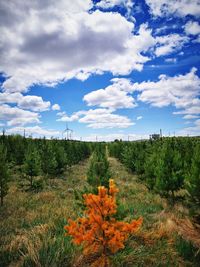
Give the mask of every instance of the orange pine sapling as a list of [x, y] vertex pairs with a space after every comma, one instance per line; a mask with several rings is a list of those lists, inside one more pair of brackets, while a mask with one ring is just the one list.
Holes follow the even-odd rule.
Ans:
[[138, 230], [142, 222], [142, 218], [137, 219], [139, 220], [134, 220], [130, 223], [117, 221], [113, 216], [117, 211], [116, 198], [116, 194], [118, 190], [115, 185], [114, 180], [110, 179], [109, 182], [109, 190], [103, 186], [98, 186], [98, 195], [92, 194], [84, 194], [83, 196], [86, 207], [85, 216], [74, 221], [70, 219], [68, 225], [64, 227], [67, 232], [66, 235], [72, 235], [74, 244], [83, 245], [83, 254], [86, 256], [96, 255], [96, 257], [93, 257], [94, 261], [92, 262], [90, 266], [99, 266], [104, 267], [109, 266], [109, 261], [108, 256], [115, 253], [120, 249], [124, 249], [124, 243], [128, 238], [128, 236]]

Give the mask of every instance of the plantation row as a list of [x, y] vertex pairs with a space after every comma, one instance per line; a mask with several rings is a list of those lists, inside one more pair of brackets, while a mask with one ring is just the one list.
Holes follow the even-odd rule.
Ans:
[[84, 191], [75, 191], [75, 199], [78, 200], [77, 203], [82, 210], [82, 216], [75, 220], [69, 219], [68, 224], [64, 227], [66, 231], [66, 236], [71, 236], [72, 240], [75, 245], [82, 245], [83, 255], [78, 258], [73, 266], [95, 266], [108, 267], [112, 263], [111, 258], [120, 250], [125, 249], [125, 241], [139, 229], [143, 221], [142, 217], [136, 220], [133, 219], [130, 223], [116, 220], [116, 218], [120, 216], [117, 204], [116, 195], [119, 191], [113, 179], [111, 179], [111, 173], [109, 163], [107, 156], [106, 145], [101, 143], [96, 143], [93, 152], [91, 156], [87, 173], [87, 180], [88, 186], [85, 186]]
[[[91, 144], [82, 142], [61, 140], [32, 139], [24, 138], [18, 135], [12, 136], [8, 136], [2, 135], [0, 138], [0, 180], [1, 178], [0, 189], [1, 203], [3, 203], [3, 197], [7, 194], [8, 188], [8, 181], [10, 177], [10, 170], [20, 172], [22, 180], [22, 186], [23, 184], [23, 178], [29, 181], [30, 188], [37, 190], [41, 188], [44, 181], [44, 177], [46, 178], [63, 173], [65, 169], [73, 165], [86, 158], [90, 155], [91, 148]], [[43, 178], [34, 180], [34, 177], [41, 176]]]
[[128, 142], [117, 141], [109, 144], [109, 150], [111, 155], [117, 158], [129, 169], [134, 173], [138, 174], [142, 180], [144, 180], [150, 190], [154, 190], [164, 196], [169, 197], [174, 203], [175, 197], [175, 193], [181, 189], [184, 188], [193, 204], [199, 204], [200, 200], [200, 138], [187, 138], [181, 137], [179, 138], [164, 138], [154, 141]]

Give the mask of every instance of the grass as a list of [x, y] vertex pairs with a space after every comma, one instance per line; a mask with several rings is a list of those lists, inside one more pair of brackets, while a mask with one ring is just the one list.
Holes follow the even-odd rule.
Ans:
[[74, 195], [74, 190], [82, 190], [87, 181], [85, 176], [88, 162], [86, 161], [78, 165], [74, 166], [60, 177], [56, 179], [50, 179], [42, 192], [37, 193], [21, 191], [17, 186], [18, 181], [11, 183], [9, 193], [5, 199], [5, 204], [0, 211], [0, 237], [1, 235], [0, 245], [1, 249], [0, 254], [0, 266], [4, 267], [9, 266], [26, 266], [24, 267], [41, 266], [71, 266], [72, 261], [79, 249], [74, 247], [71, 243], [70, 238], [64, 236], [64, 226], [67, 222], [68, 218], [73, 217], [75, 218], [81, 213], [75, 202]]
[[[75, 197], [75, 192], [82, 191], [87, 187], [86, 175], [88, 164], [87, 160], [75, 166], [74, 166], [59, 177], [54, 179], [50, 179], [41, 192], [35, 193], [21, 190], [18, 186], [18, 178], [12, 183], [8, 194], [5, 199], [5, 206], [0, 209], [0, 234], [1, 238], [0, 243], [0, 266], [4, 267], [8, 266], [13, 267], [17, 266], [30, 267], [56, 267], [73, 266], [81, 254], [81, 248], [73, 245], [69, 237], [65, 237], [63, 227], [67, 222], [67, 218], [78, 218], [82, 213], [82, 209]], [[144, 220], [141, 230], [134, 236], [130, 237], [126, 244], [125, 248], [112, 256], [112, 267], [153, 266], [198, 266], [199, 256], [196, 249], [193, 245], [190, 240], [185, 240], [184, 235], [178, 235], [177, 232], [186, 231], [190, 228], [182, 229], [181, 226], [189, 212], [179, 204], [174, 208], [168, 205], [166, 200], [155, 194], [150, 192], [133, 174], [128, 173], [126, 169], [115, 159], [109, 158], [112, 173], [117, 185], [120, 190], [118, 196], [118, 212], [117, 219], [127, 221], [142, 216]], [[195, 231], [191, 229], [190, 232]]]

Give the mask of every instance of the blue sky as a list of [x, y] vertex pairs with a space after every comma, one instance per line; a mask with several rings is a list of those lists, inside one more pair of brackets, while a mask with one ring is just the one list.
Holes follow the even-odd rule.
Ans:
[[119, 138], [132, 140], [144, 138], [148, 138], [149, 134], [156, 133], [161, 129], [164, 135], [191, 136], [200, 135], [200, 10], [200, 0], [189, 1], [185, 0], [106, 0], [96, 1], [88, 0], [30, 1], [11, 0], [0, 2], [0, 31], [1, 35], [0, 80], [1, 84], [0, 99], [0, 127], [10, 134], [23, 134], [25, 129], [27, 136], [61, 138], [63, 130], [68, 126], [73, 132], [73, 138], [80, 140], [112, 140]]

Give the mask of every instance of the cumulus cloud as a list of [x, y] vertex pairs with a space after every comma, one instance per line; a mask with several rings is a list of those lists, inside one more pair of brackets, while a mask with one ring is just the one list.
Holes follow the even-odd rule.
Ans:
[[191, 35], [196, 37], [197, 38], [193, 41], [199, 43], [200, 43], [200, 24], [198, 22], [194, 21], [189, 21], [185, 26], [185, 31], [187, 35]]
[[18, 107], [23, 108], [21, 109], [26, 109], [34, 111], [38, 111], [40, 112], [48, 110], [50, 106], [50, 102], [48, 101], [43, 101], [42, 97], [38, 96], [30, 95], [25, 96], [20, 93], [0, 93], [0, 103], [10, 103], [14, 104], [16, 103]]
[[112, 8], [116, 6], [121, 6], [125, 8], [127, 12], [126, 15], [130, 20], [135, 21], [134, 17], [131, 15], [131, 11], [132, 11], [134, 5], [134, 1], [130, 0], [102, 0], [99, 2], [97, 2], [95, 6], [98, 7], [102, 8], [103, 9], [107, 9]]
[[124, 0], [102, 0], [95, 5], [98, 7], [100, 7], [105, 9], [115, 7], [113, 6], [119, 5], [123, 5], [128, 1]]
[[185, 36], [177, 34], [168, 34], [170, 35], [159, 36], [155, 38], [156, 40], [157, 46], [155, 50], [155, 55], [158, 56], [162, 56], [170, 54], [177, 51], [181, 49], [185, 43], [189, 40], [187, 36]]
[[[113, 111], [122, 108], [131, 108], [136, 107], [138, 101], [148, 103], [156, 107], [163, 107], [172, 105], [179, 111], [175, 111], [174, 114], [183, 114], [185, 119], [195, 118], [200, 112], [200, 101], [199, 97], [200, 93], [200, 79], [196, 73], [198, 69], [192, 68], [189, 73], [178, 75], [171, 77], [164, 75], [160, 75], [157, 81], [150, 81], [138, 83], [132, 83], [129, 79], [123, 78], [115, 78], [111, 80], [112, 84], [103, 89], [96, 90], [84, 96], [84, 99], [89, 106], [97, 106], [103, 108], [109, 108], [107, 109], [97, 109], [96, 112], [103, 111], [109, 112], [109, 117], [110, 119]], [[71, 117], [64, 116], [62, 117], [68, 121], [77, 120], [78, 113], [74, 113]], [[91, 123], [85, 113], [85, 118], [79, 120], [80, 122]], [[136, 100], [133, 97], [133, 93], [138, 96]], [[138, 116], [136, 120], [142, 119], [142, 116]], [[96, 128], [96, 124], [93, 124]], [[93, 109], [92, 113], [95, 112]], [[91, 109], [89, 113], [90, 116]]]
[[18, 106], [23, 109], [29, 109], [35, 111], [44, 111], [48, 110], [50, 106], [50, 102], [48, 101], [43, 101], [42, 97], [29, 95], [27, 96], [23, 96], [18, 102]]
[[84, 1], [80, 0], [71, 2], [67, 1], [58, 1], [55, 6], [54, 1], [42, 1], [36, 0], [27, 2], [17, 0], [1, 1], [0, 5], [1, 28], [0, 26], [1, 38], [0, 48], [1, 54], [0, 64], [1, 68], [0, 71], [8, 77], [2, 86], [4, 91], [12, 93], [21, 92], [26, 92], [31, 85], [38, 84], [44, 84], [48, 86], [53, 86], [59, 82], [65, 80], [75, 77], [82, 80], [86, 79], [93, 73], [101, 73], [108, 70], [114, 74], [127, 74], [134, 70], [142, 70], [143, 64], [150, 59], [142, 53], [146, 51], [154, 44], [154, 40], [149, 29], [145, 26], [141, 26], [138, 34], [133, 35], [134, 23], [129, 21], [118, 13], [96, 11], [92, 12], [88, 12], [92, 6], [92, 1], [86, 0]]
[[34, 123], [38, 123], [40, 122], [39, 118], [39, 114], [37, 113], [26, 110], [21, 109], [17, 107], [12, 107], [6, 104], [0, 106], [0, 120], [5, 121], [7, 121], [7, 125], [10, 126], [24, 125]]
[[56, 111], [60, 110], [60, 106], [58, 104], [54, 104], [52, 107], [52, 110]]
[[193, 67], [190, 72], [184, 75], [178, 75], [173, 77], [169, 77], [165, 75], [160, 75], [159, 80], [155, 82], [149, 81], [147, 82], [135, 83], [133, 87], [139, 92], [138, 96], [138, 100], [144, 102], [149, 103], [153, 106], [162, 107], [170, 105], [174, 105], [178, 109], [183, 109], [179, 111], [173, 113], [176, 114], [196, 114], [200, 113], [200, 102], [199, 98], [200, 92], [200, 79], [196, 73], [197, 69]]
[[88, 106], [97, 106], [105, 108], [111, 108], [115, 109], [126, 108], [132, 108], [136, 106], [136, 104], [134, 98], [128, 93], [132, 91], [132, 83], [127, 79], [119, 78], [115, 78], [111, 80], [112, 84], [105, 88], [94, 91], [91, 92], [84, 96], [83, 100], [87, 103]]
[[35, 126], [31, 127], [14, 127], [7, 130], [6, 133], [11, 134], [24, 134], [24, 132], [25, 130], [26, 136], [40, 137], [42, 137], [44, 136], [48, 138], [49, 137], [58, 137], [60, 133], [57, 131], [49, 129], [45, 129], [38, 126]]
[[57, 115], [61, 117], [56, 121], [77, 121], [81, 123], [87, 124], [87, 127], [95, 129], [106, 128], [126, 128], [130, 126], [135, 124], [135, 123], [131, 121], [128, 117], [116, 114], [114, 114], [112, 109], [101, 108], [99, 109], [91, 109], [87, 111], [79, 111], [74, 113], [70, 116], [66, 116], [68, 115], [62, 113], [60, 114]]
[[146, 0], [146, 3], [150, 8], [151, 13], [155, 16], [160, 16], [173, 15], [177, 16], [184, 17], [188, 15], [191, 15], [199, 17], [200, 15], [200, 5], [199, 0], [191, 0], [193, 1], [187, 0], [178, 0], [180, 1], [174, 0], [167, 0], [169, 1], [163, 0]]

